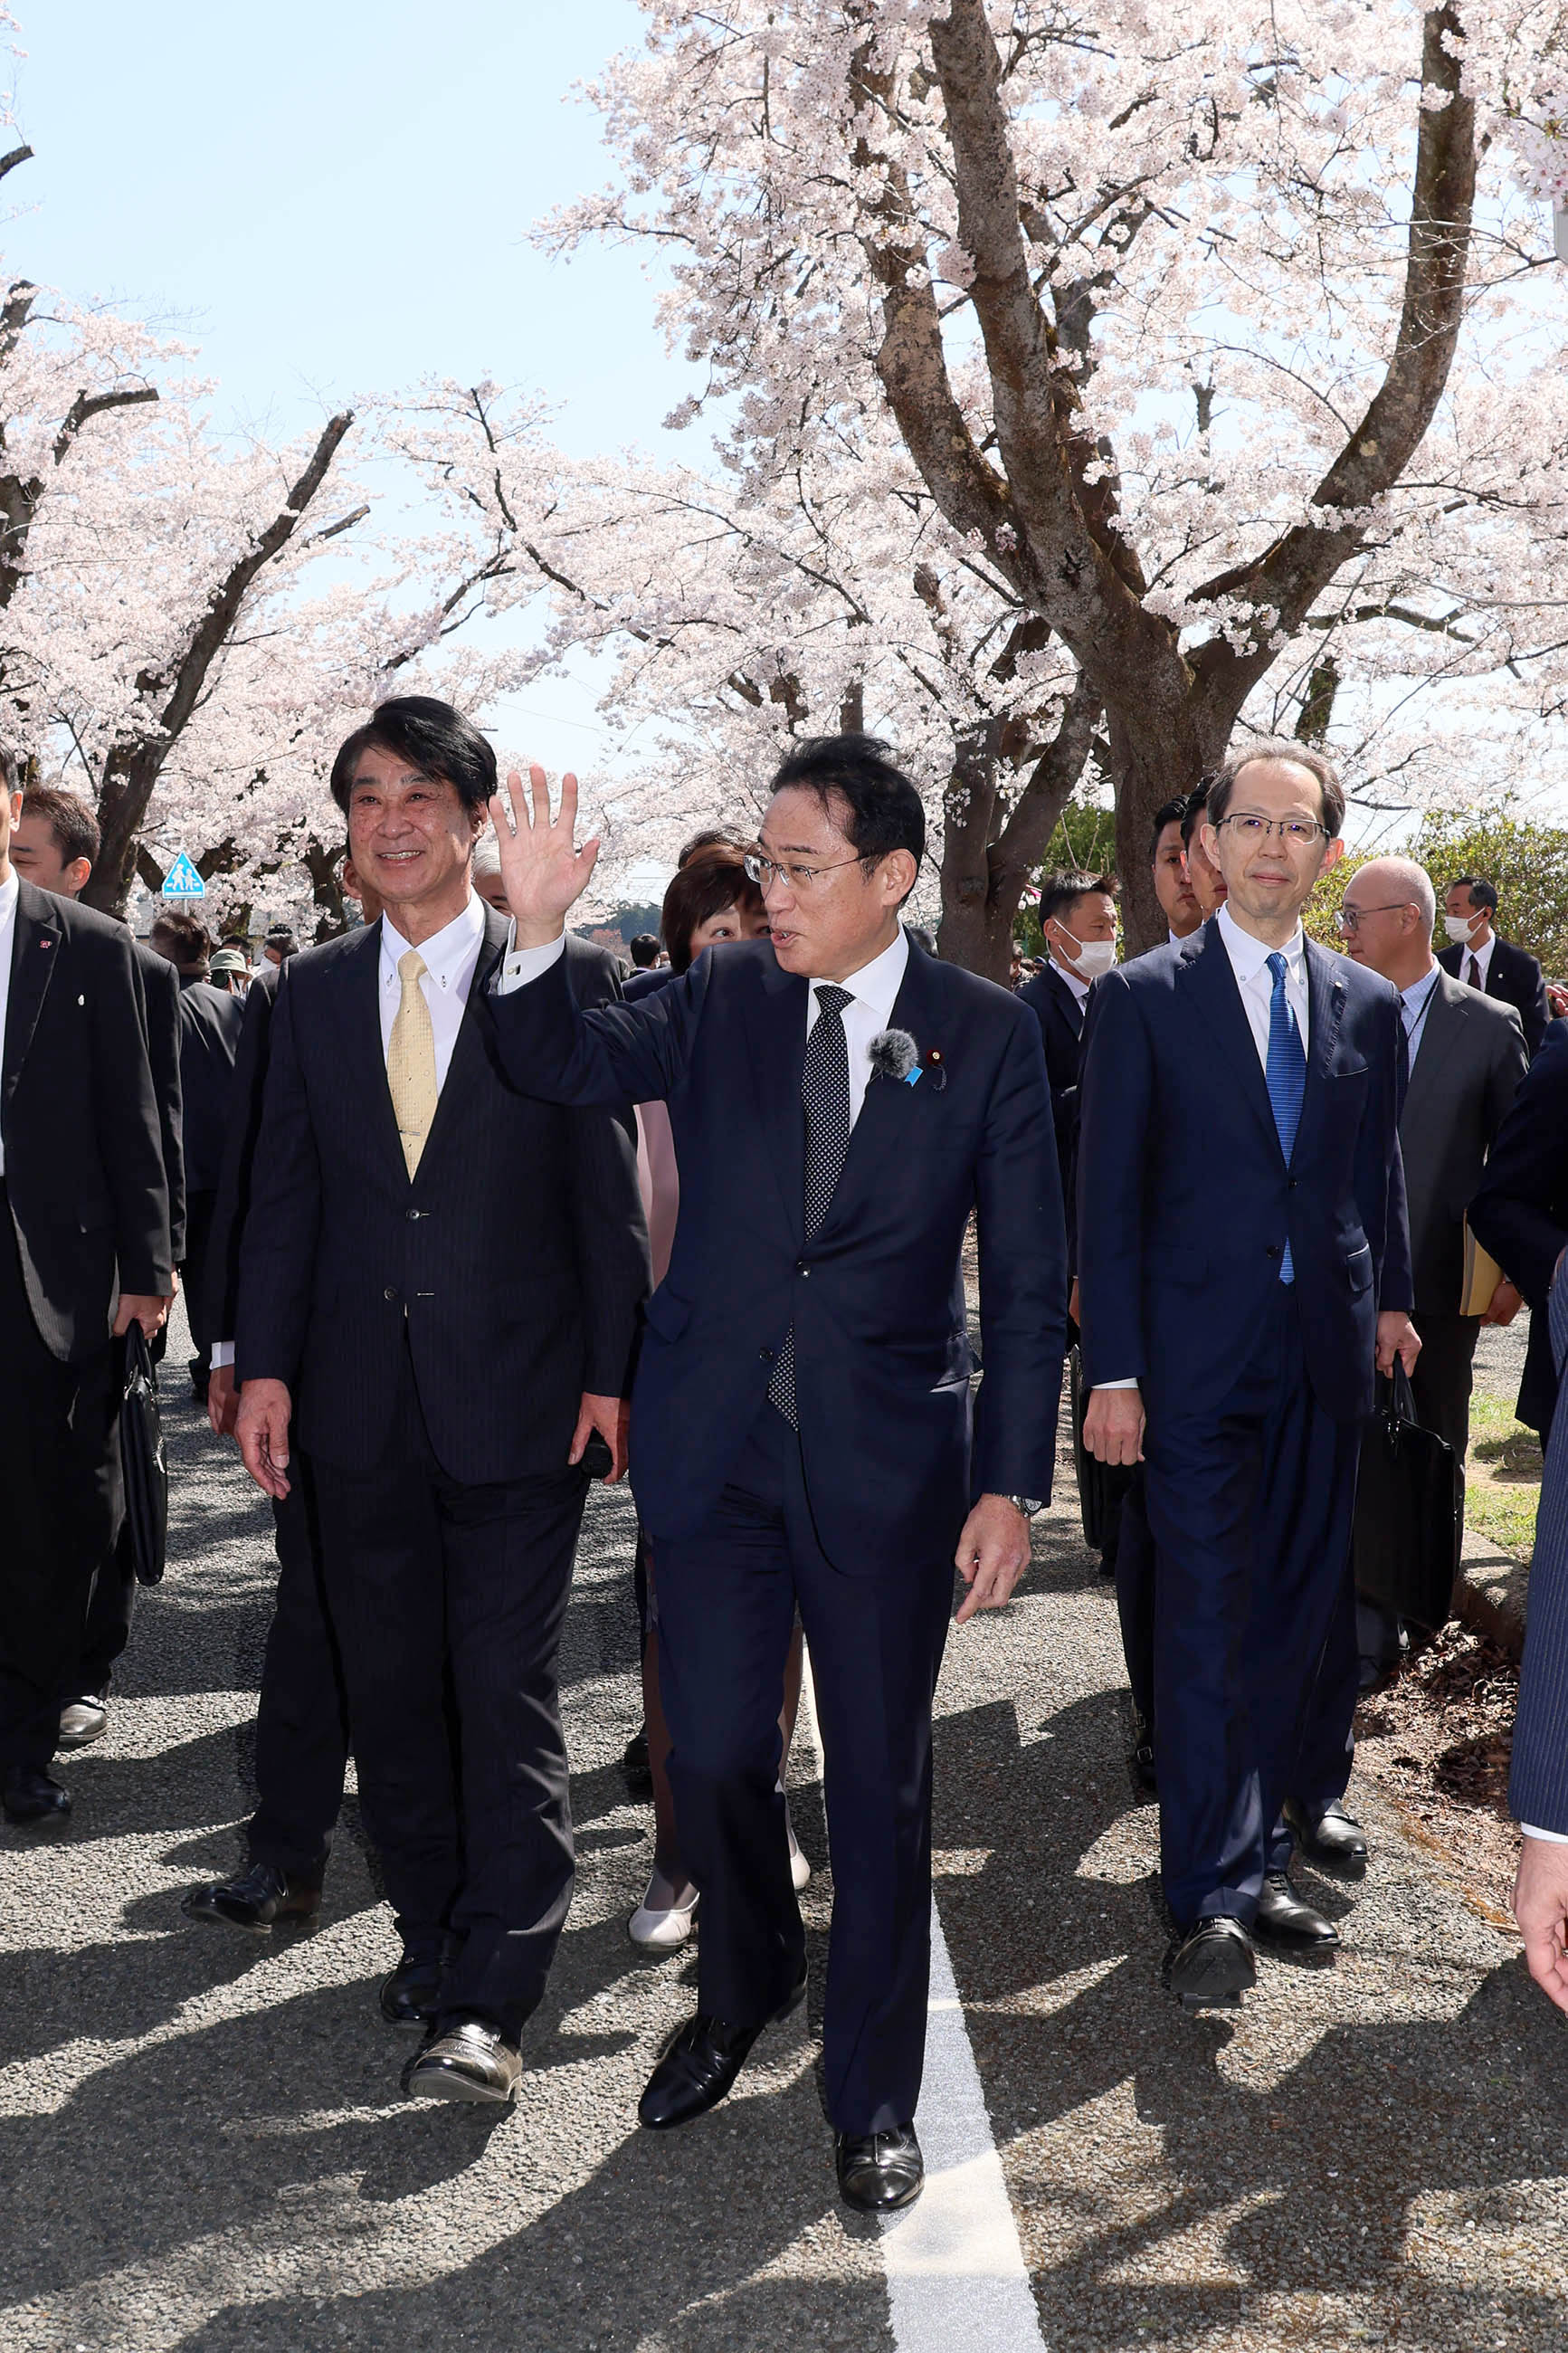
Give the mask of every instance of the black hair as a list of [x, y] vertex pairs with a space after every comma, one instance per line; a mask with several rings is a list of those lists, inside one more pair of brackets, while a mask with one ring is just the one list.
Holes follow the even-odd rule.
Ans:
[[41, 816], [49, 827], [58, 851], [66, 864], [84, 857], [90, 865], [96, 861], [100, 849], [100, 830], [90, 805], [81, 795], [52, 787], [33, 786], [25, 789], [24, 815]]
[[[181, 972], [205, 975], [212, 943], [206, 929], [195, 916], [178, 911], [161, 911], [154, 919], [149, 933], [149, 943]], [[157, 947], [160, 939], [169, 944], [165, 948]]]
[[1093, 894], [1117, 895], [1119, 885], [1115, 876], [1067, 871], [1049, 875], [1041, 890], [1038, 912], [1040, 924], [1053, 919], [1060, 920], [1064, 911], [1071, 907], [1083, 897]]
[[264, 946], [276, 949], [279, 952], [280, 959], [285, 961], [299, 951], [299, 942], [293, 932], [286, 927], [278, 927], [268, 931], [265, 935]]
[[[925, 811], [916, 787], [893, 763], [888, 745], [866, 733], [847, 733], [805, 740], [782, 764], [772, 781], [772, 792], [798, 788], [815, 793], [868, 868], [898, 849], [909, 850], [918, 868], [925, 850]], [[847, 821], [840, 818], [836, 802], [847, 814]]]
[[[1164, 831], [1172, 823], [1184, 826], [1189, 804], [1187, 796], [1177, 796], [1163, 804], [1155, 812], [1152, 821], [1150, 857], [1152, 865], [1158, 855], [1160, 841]], [[1184, 829], [1184, 847], [1186, 839]]]
[[692, 965], [692, 936], [703, 923], [733, 907], [759, 916], [765, 912], [762, 891], [745, 871], [745, 851], [737, 844], [726, 841], [700, 850], [681, 866], [668, 886], [661, 911], [661, 932], [673, 973], [682, 976]]
[[339, 807], [347, 813], [355, 767], [363, 751], [374, 747], [387, 751], [428, 776], [450, 782], [467, 810], [484, 810], [497, 791], [498, 772], [494, 749], [479, 729], [452, 705], [433, 697], [414, 695], [389, 699], [377, 707], [372, 718], [345, 740], [333, 760], [329, 786]]
[[1209, 795], [1214, 780], [1211, 776], [1205, 776], [1185, 800], [1181, 818], [1184, 849], [1189, 848], [1198, 826], [1205, 818]]
[[1249, 765], [1261, 762], [1289, 764], [1303, 768], [1313, 776], [1320, 788], [1322, 827], [1330, 839], [1337, 838], [1342, 826], [1346, 804], [1344, 789], [1333, 763], [1320, 748], [1295, 739], [1262, 739], [1229, 754], [1211, 784], [1207, 799], [1207, 822], [1218, 826], [1227, 813], [1238, 776]]
[[21, 787], [19, 765], [16, 754], [7, 747], [0, 744], [0, 788], [9, 797], [14, 796]]
[[936, 939], [928, 926], [907, 923], [904, 928], [910, 939], [931, 956], [936, 957], [938, 954]]
[[1495, 885], [1486, 879], [1459, 874], [1446, 886], [1445, 896], [1455, 889], [1463, 888], [1468, 890], [1472, 910], [1484, 909], [1494, 914], [1499, 905], [1499, 895]]
[[635, 968], [648, 969], [657, 965], [660, 951], [658, 934], [643, 934], [633, 937], [629, 944], [630, 958]]
[[721, 827], [701, 830], [688, 839], [679, 849], [677, 860], [678, 869], [682, 868], [695, 856], [720, 847], [748, 847], [745, 838], [731, 828]]

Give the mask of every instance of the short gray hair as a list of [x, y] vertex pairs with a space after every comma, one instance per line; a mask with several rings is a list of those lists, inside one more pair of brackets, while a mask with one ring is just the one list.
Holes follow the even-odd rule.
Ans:
[[1261, 762], [1288, 763], [1303, 768], [1316, 779], [1320, 787], [1323, 827], [1331, 839], [1340, 836], [1347, 801], [1344, 789], [1333, 762], [1317, 746], [1289, 738], [1262, 738], [1230, 752], [1209, 786], [1205, 816], [1208, 824], [1218, 827], [1227, 811], [1238, 775], [1248, 765]]
[[474, 875], [499, 875], [500, 871], [499, 844], [493, 831], [487, 831], [476, 840], [473, 850], [472, 870]]

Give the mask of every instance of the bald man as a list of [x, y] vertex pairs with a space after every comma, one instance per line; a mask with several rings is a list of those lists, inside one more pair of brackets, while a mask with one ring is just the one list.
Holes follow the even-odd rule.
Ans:
[[[1409, 1079], [1399, 1124], [1406, 1187], [1416, 1325], [1424, 1344], [1412, 1379], [1418, 1419], [1454, 1447], [1458, 1503], [1462, 1516], [1473, 1356], [1481, 1323], [1508, 1324], [1518, 1311], [1521, 1295], [1510, 1282], [1500, 1284], [1484, 1316], [1460, 1314], [1465, 1210], [1480, 1184], [1488, 1151], [1528, 1064], [1524, 1036], [1517, 1009], [1461, 984], [1438, 965], [1431, 945], [1436, 913], [1434, 886], [1423, 868], [1410, 860], [1385, 857], [1361, 866], [1346, 887], [1340, 923], [1346, 954], [1386, 978], [1400, 991], [1409, 1060]], [[1359, 1613], [1363, 1680], [1370, 1681], [1397, 1657], [1398, 1631], [1394, 1620], [1362, 1605]]]

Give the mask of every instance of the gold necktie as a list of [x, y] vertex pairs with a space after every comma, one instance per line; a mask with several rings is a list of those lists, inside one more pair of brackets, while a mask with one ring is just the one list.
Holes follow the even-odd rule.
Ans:
[[418, 951], [410, 948], [399, 959], [397, 967], [402, 986], [401, 999], [392, 1030], [387, 1060], [387, 1081], [410, 1179], [415, 1176], [434, 1115], [438, 1094], [434, 1034], [430, 1012], [418, 983], [427, 969]]

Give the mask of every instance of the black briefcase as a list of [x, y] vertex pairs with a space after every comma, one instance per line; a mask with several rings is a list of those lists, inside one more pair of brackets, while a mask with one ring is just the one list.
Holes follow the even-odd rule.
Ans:
[[1085, 1544], [1102, 1554], [1114, 1547], [1122, 1501], [1136, 1473], [1131, 1467], [1104, 1464], [1085, 1447], [1083, 1433], [1085, 1413], [1089, 1394], [1082, 1383], [1080, 1352], [1076, 1345], [1068, 1351], [1068, 1377], [1074, 1461], [1080, 1504], [1080, 1514]]
[[1461, 1529], [1457, 1502], [1453, 1448], [1443, 1439], [1417, 1424], [1409, 1377], [1397, 1359], [1392, 1378], [1378, 1377], [1376, 1407], [1363, 1439], [1352, 1539], [1352, 1564], [1357, 1591], [1394, 1613], [1435, 1632], [1447, 1623], [1459, 1562]]
[[167, 1470], [155, 1381], [147, 1341], [140, 1324], [132, 1321], [125, 1336], [125, 1376], [120, 1419], [120, 1446], [125, 1508], [125, 1533], [137, 1581], [151, 1586], [162, 1580], [165, 1566], [168, 1496]]

